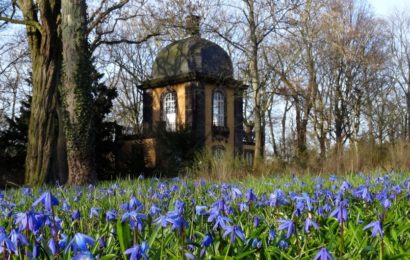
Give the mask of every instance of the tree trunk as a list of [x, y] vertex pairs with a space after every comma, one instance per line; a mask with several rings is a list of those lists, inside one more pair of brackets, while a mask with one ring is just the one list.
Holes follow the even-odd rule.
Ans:
[[64, 124], [64, 113], [62, 105], [60, 101], [61, 98], [57, 98], [56, 111], [57, 115], [58, 125], [55, 130], [55, 138], [56, 143], [52, 158], [51, 166], [53, 174], [49, 177], [49, 181], [53, 183], [66, 184], [68, 176], [67, 153], [65, 133]]
[[263, 112], [261, 106], [261, 89], [259, 77], [258, 62], [258, 42], [256, 32], [256, 26], [254, 8], [254, 0], [248, 0], [249, 10], [249, 19], [250, 33], [249, 37], [251, 45], [251, 52], [249, 65], [250, 77], [252, 84], [254, 107], [253, 113], [254, 115], [254, 122], [255, 144], [254, 163], [253, 167], [255, 170], [263, 157], [264, 148], [263, 137]]
[[62, 0], [62, 28], [63, 50], [63, 57], [64, 65], [62, 89], [63, 105], [65, 109], [65, 120], [64, 120], [67, 145], [67, 158], [69, 175], [68, 178], [68, 185], [83, 185], [91, 181], [94, 176], [93, 126], [92, 119], [92, 100], [91, 91], [92, 83], [90, 75], [92, 71], [91, 66], [91, 57], [86, 35], [86, 4], [85, 0]]
[[[274, 156], [277, 157], [279, 156], [279, 154], [276, 143], [276, 140], [273, 127], [273, 120], [271, 112], [271, 109], [270, 109], [266, 112], [268, 112], [268, 117], [269, 121], [268, 121], [271, 138], [273, 151]], [[270, 106], [271, 108], [273, 107], [271, 106]]]
[[406, 99], [407, 117], [407, 140], [410, 140], [410, 91], [406, 93]]
[[28, 0], [20, 0], [19, 5], [25, 20], [38, 22], [37, 14], [41, 13], [41, 19], [37, 27], [30, 25], [26, 27], [29, 47], [32, 65], [32, 80], [33, 82], [31, 110], [28, 134], [27, 152], [25, 170], [25, 183], [30, 186], [43, 184], [46, 177], [50, 172], [50, 161], [53, 150], [55, 123], [56, 125], [55, 112], [56, 90], [59, 79], [61, 64], [61, 42], [58, 36], [57, 29], [57, 18], [59, 14], [59, 1], [39, 2], [37, 6], [33, 5], [32, 1]]

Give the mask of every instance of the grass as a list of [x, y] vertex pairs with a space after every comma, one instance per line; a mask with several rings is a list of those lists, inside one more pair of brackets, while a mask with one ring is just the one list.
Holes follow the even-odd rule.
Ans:
[[[374, 259], [379, 258], [404, 259], [410, 257], [410, 210], [409, 206], [410, 192], [410, 174], [406, 172], [374, 172], [367, 174], [351, 174], [337, 177], [330, 175], [298, 175], [276, 176], [266, 174], [258, 177], [247, 175], [227, 181], [223, 178], [210, 177], [206, 180], [198, 178], [148, 179], [139, 178], [100, 183], [96, 186], [73, 188], [46, 186], [34, 189], [12, 189], [1, 192], [0, 203], [2, 210], [0, 224], [6, 236], [10, 236], [13, 229], [19, 232], [28, 239], [28, 246], [21, 242], [16, 244], [17, 252], [3, 252], [2, 258], [24, 259], [26, 251], [32, 253], [35, 246], [40, 248], [38, 259], [65, 259], [86, 254], [103, 259], [130, 258], [125, 253], [127, 249], [137, 249], [140, 257], [146, 255], [153, 259], [205, 258], [210, 259], [306, 259], [312, 259], [324, 247], [334, 258], [341, 257], [345, 259]], [[34, 231], [18, 222], [17, 213], [34, 211], [42, 224]], [[52, 212], [47, 212], [41, 203], [33, 207], [33, 202], [46, 191], [50, 192], [59, 200], [59, 205], [54, 206]], [[81, 250], [66, 245], [79, 233], [89, 235], [95, 241]], [[340, 201], [345, 201], [348, 219], [340, 221], [330, 213], [343, 205]], [[364, 230], [365, 225], [380, 220], [383, 233], [372, 236], [372, 228]], [[280, 220], [292, 221], [294, 228], [288, 236], [288, 228], [282, 229]], [[50, 239], [60, 243], [65, 240], [55, 253], [49, 246]], [[305, 227], [308, 216], [320, 227], [310, 227], [306, 232]], [[116, 210], [116, 218], [108, 219], [108, 212]], [[98, 208], [98, 214], [89, 216], [92, 208]], [[209, 245], [203, 241], [210, 236], [213, 240]], [[217, 175], [220, 166], [211, 166]], [[198, 211], [198, 206], [204, 207], [202, 211]], [[165, 219], [162, 227], [161, 216]], [[145, 245], [150, 248], [144, 251]], [[225, 224], [220, 223], [224, 218]], [[234, 236], [230, 231], [235, 230]]]

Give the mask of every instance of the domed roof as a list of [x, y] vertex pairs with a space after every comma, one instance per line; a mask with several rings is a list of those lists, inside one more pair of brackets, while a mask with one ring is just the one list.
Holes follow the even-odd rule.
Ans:
[[180, 78], [190, 75], [194, 75], [217, 80], [233, 79], [233, 68], [231, 59], [224, 49], [218, 45], [202, 38], [198, 35], [195, 35], [188, 38], [172, 43], [161, 50], [156, 58], [152, 68], [152, 76], [153, 80], [157, 79], [162, 80]]

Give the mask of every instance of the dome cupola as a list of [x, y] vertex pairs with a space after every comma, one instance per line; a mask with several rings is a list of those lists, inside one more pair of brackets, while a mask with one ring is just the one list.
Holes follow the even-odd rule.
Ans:
[[190, 37], [172, 43], [159, 51], [152, 68], [152, 80], [158, 83], [163, 82], [176, 82], [186, 80], [187, 78], [198, 77], [216, 81], [233, 80], [233, 68], [231, 59], [224, 49], [212, 42], [201, 38], [199, 27], [199, 16], [188, 16], [186, 29], [190, 33]]

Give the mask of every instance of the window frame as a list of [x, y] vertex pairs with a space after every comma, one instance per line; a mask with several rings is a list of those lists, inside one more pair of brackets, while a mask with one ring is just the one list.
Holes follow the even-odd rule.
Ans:
[[[227, 100], [225, 91], [219, 88], [217, 88], [213, 90], [212, 95], [212, 126], [214, 127], [218, 127], [223, 128], [227, 127]], [[222, 110], [223, 115], [219, 115], [221, 114], [220, 112], [222, 111], [217, 111], [219, 112], [217, 116], [215, 112], [215, 109], [218, 107], [215, 107], [216, 103], [215, 105], [216, 100], [215, 98], [217, 94], [220, 94], [222, 97], [222, 99], [219, 99], [218, 102], [223, 102], [223, 107], [222, 105], [223, 112]], [[223, 118], [222, 121], [223, 125], [219, 125], [221, 118]], [[215, 124], [215, 117], [217, 120], [216, 119], [217, 124]]]
[[[165, 124], [165, 130], [169, 132], [176, 132], [178, 123], [177, 124], [178, 118], [178, 100], [176, 91], [172, 90], [167, 90], [169, 91], [164, 91], [161, 96], [161, 107], [160, 105], [161, 111], [160, 116], [161, 116], [160, 120]], [[167, 119], [166, 104], [166, 98], [168, 97], [173, 97], [174, 102], [175, 116], [175, 120], [174, 124], [171, 125]]]

